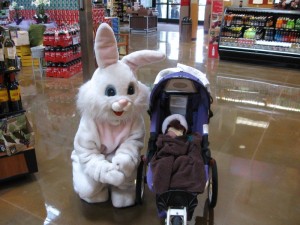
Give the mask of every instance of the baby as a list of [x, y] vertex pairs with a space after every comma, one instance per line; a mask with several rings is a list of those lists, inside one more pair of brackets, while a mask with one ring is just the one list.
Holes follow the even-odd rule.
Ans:
[[187, 132], [187, 122], [184, 116], [183, 116], [179, 114], [173, 114], [165, 119], [162, 126], [162, 130], [163, 134], [167, 135], [173, 138], [177, 138], [176, 137], [185, 135]]
[[150, 163], [153, 174], [152, 190], [159, 194], [163, 193], [171, 189], [178, 189], [188, 191], [188, 192], [199, 193], [203, 192], [205, 184], [204, 164], [201, 153], [201, 135], [197, 133], [187, 135], [188, 127], [187, 122], [184, 116], [177, 114], [173, 114], [165, 119], [162, 126], [162, 134], [159, 135], [156, 142], [157, 150]]

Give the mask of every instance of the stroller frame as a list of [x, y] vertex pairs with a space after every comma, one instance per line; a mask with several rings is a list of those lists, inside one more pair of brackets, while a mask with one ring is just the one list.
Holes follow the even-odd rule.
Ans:
[[[143, 182], [147, 183], [151, 191], [151, 170], [146, 170], [145, 167], [150, 168], [150, 161], [157, 150], [156, 141], [158, 136], [161, 132], [161, 126], [164, 119], [168, 116], [175, 113], [171, 107], [172, 99], [183, 96], [186, 101], [185, 107], [178, 106], [180, 109], [186, 118], [188, 125], [188, 130], [192, 132], [197, 132], [202, 134], [202, 140], [201, 147], [202, 155], [205, 167], [205, 175], [206, 183], [205, 190], [208, 190], [209, 207], [214, 208], [217, 202], [218, 182], [216, 161], [211, 157], [211, 153], [209, 148], [208, 133], [208, 126], [210, 118], [213, 116], [210, 106], [212, 102], [212, 99], [209, 92], [202, 82], [198, 77], [186, 72], [180, 71], [165, 75], [156, 83], [151, 93], [150, 100], [150, 107], [149, 112], [151, 124], [150, 125], [150, 137], [148, 143], [148, 147], [146, 159], [142, 160], [142, 165], [138, 170], [136, 195], [137, 193], [137, 203], [142, 203], [143, 193]], [[160, 195], [157, 195], [156, 202], [159, 213], [167, 210], [166, 219], [166, 225], [174, 225], [185, 224], [191, 219], [198, 202], [196, 194], [180, 190], [170, 190]], [[172, 84], [176, 90], [171, 90]], [[182, 111], [183, 107], [185, 112]]]

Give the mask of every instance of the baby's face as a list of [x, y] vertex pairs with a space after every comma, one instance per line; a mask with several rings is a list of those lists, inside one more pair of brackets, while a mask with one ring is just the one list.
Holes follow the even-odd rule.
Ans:
[[165, 134], [173, 138], [177, 137], [177, 136], [173, 131], [167, 130], [169, 131]]
[[167, 133], [165, 133], [173, 138], [177, 137], [178, 136], [182, 136], [184, 132], [183, 130], [179, 130], [173, 127], [169, 127]]

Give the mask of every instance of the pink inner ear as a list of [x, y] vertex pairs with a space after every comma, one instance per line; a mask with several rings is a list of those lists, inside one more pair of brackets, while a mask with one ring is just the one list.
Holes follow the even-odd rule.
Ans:
[[102, 23], [99, 27], [96, 34], [94, 52], [95, 50], [96, 60], [99, 68], [104, 68], [117, 62], [119, 58], [117, 43], [112, 29], [108, 24], [104, 23]]

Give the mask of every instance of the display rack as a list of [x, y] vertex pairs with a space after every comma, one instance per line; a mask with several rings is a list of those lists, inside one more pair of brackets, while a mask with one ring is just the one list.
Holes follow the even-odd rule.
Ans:
[[79, 29], [75, 26], [68, 27], [62, 27], [58, 29], [48, 30], [44, 33], [43, 42], [44, 47], [45, 45], [45, 61], [47, 62], [46, 77], [68, 78], [78, 73], [82, 70], [81, 53], [81, 46], [80, 42]]
[[296, 65], [299, 65], [300, 61], [300, 11], [278, 10], [274, 9], [252, 8], [236, 8], [230, 7], [225, 9], [220, 30], [219, 51], [220, 59], [242, 60], [260, 62], [279, 62]]
[[[21, 109], [12, 111], [10, 108], [10, 111], [5, 113], [0, 114], [0, 182], [9, 179], [19, 176], [33, 173], [38, 171], [37, 161], [36, 158], [34, 144], [34, 133], [25, 113], [25, 110]], [[6, 71], [5, 74], [7, 77], [10, 73], [14, 73], [17, 71]]]

